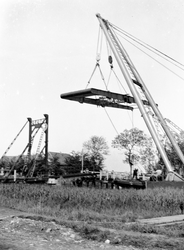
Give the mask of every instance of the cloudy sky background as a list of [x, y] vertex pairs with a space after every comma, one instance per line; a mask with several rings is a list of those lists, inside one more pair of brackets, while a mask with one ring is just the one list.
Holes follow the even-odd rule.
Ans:
[[[1, 116], [0, 129], [0, 152], [1, 156], [29, 117], [35, 120], [43, 117], [43, 113], [49, 115], [49, 151], [69, 153], [73, 150], [78, 151], [82, 150], [82, 144], [94, 135], [106, 137], [109, 147], [117, 134], [109, 120], [104, 109], [91, 105], [62, 100], [60, 94], [77, 90], [85, 89], [96, 62], [96, 52], [99, 24], [95, 13], [100, 13], [102, 17], [138, 38], [184, 64], [184, 35], [183, 31], [184, 23], [184, 4], [182, 0], [85, 0], [0, 0], [0, 112]], [[164, 117], [168, 118], [184, 129], [183, 107], [184, 101], [184, 81], [161, 66], [123, 40], [123, 44], [159, 107]], [[118, 132], [135, 127], [142, 129], [147, 133], [147, 129], [138, 110], [130, 111], [106, 108]], [[106, 165], [109, 170], [124, 171], [128, 169], [122, 162], [123, 156], [122, 152], [111, 148], [111, 154], [107, 157]], [[28, 141], [28, 127], [17, 140], [8, 153], [8, 155], [21, 154]], [[109, 74], [109, 66], [107, 60], [107, 52], [106, 43], [104, 40], [102, 51], [101, 67], [106, 81]], [[104, 90], [104, 85], [97, 70], [89, 86]], [[120, 92], [116, 79], [112, 76], [108, 89]], [[128, 88], [119, 71], [118, 67], [114, 61], [114, 69], [128, 91]], [[183, 71], [168, 65], [171, 69], [184, 79]]]

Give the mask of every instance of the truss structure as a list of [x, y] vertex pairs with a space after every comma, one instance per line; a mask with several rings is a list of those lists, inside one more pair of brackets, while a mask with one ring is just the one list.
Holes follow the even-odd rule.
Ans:
[[[32, 177], [35, 167], [35, 163], [34, 161], [33, 167], [30, 168], [29, 163], [31, 159], [31, 152], [34, 139], [36, 136], [39, 130], [42, 129], [42, 131], [41, 136], [39, 141], [38, 146], [36, 153], [36, 158], [35, 156], [36, 159], [39, 153], [44, 153], [44, 162], [47, 167], [48, 163], [48, 130], [49, 116], [46, 114], [44, 114], [44, 119], [32, 120], [32, 118], [27, 118], [28, 121], [26, 123], [14, 139], [3, 155], [1, 159], [2, 160], [16, 140], [24, 128], [27, 123], [29, 123], [29, 140], [26, 146], [13, 165], [6, 175], [6, 178], [11, 175], [16, 167], [16, 166], [22, 158], [25, 152], [27, 151], [27, 155], [25, 158], [25, 163], [22, 171], [26, 168], [28, 168], [29, 169], [27, 178], [28, 177]], [[44, 135], [45, 135], [45, 142], [44, 146], [42, 150], [40, 150], [42, 140]]]

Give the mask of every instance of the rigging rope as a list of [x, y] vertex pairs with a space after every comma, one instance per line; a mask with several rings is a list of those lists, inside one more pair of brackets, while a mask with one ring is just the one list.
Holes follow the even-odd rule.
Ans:
[[99, 27], [98, 38], [97, 43], [96, 54], [96, 58], [97, 62], [99, 62], [101, 58], [102, 44], [103, 37], [103, 33], [101, 31], [100, 25]]
[[150, 55], [144, 51], [134, 44], [127, 39], [122, 36], [121, 37], [128, 42], [141, 51], [148, 56], [161, 65], [168, 70], [181, 79], [184, 80], [184, 78], [179, 75], [169, 68], [162, 63], [158, 61], [158, 60], [154, 58]]
[[[128, 37], [134, 41], [138, 43], [142, 46], [150, 50], [160, 56], [164, 59], [183, 70], [184, 70], [184, 65], [173, 58], [169, 56], [157, 49], [152, 46], [151, 46], [144, 42], [132, 35], [127, 32], [116, 26], [111, 23], [111, 25], [114, 29]], [[172, 62], [170, 62], [169, 60], [174, 61]], [[183, 67], [180, 67], [181, 65]], [[179, 64], [180, 66], [178, 66]], [[175, 63], [173, 63], [174, 62], [175, 62]], [[175, 64], [176, 63], [178, 63], [176, 64]]]
[[[118, 136], [119, 134], [119, 133], [115, 125], [112, 120], [105, 107], [104, 108], [105, 112], [114, 129], [116, 132]], [[133, 115], [133, 111], [132, 114], [132, 118], [130, 117], [128, 111], [127, 111], [129, 118], [132, 124], [132, 130], [134, 127], [134, 122]]]
[[[107, 88], [109, 84], [112, 72], [113, 72], [115, 76], [117, 81], [121, 86], [125, 92], [126, 94], [127, 92], [123, 86], [117, 75], [114, 70], [113, 64], [113, 60], [111, 54], [110, 48], [108, 44], [107, 39], [106, 41], [108, 57], [108, 61], [110, 65], [110, 71], [108, 79], [107, 84], [106, 83], [102, 72], [100, 66], [99, 62], [101, 58], [102, 42], [102, 35], [100, 40], [100, 30], [99, 30], [97, 46], [96, 54], [96, 64], [91, 76], [86, 87], [87, 88], [90, 83], [91, 80], [94, 74], [97, 67], [98, 67], [101, 75], [101, 77], [104, 83], [106, 89], [108, 92], [108, 88]], [[105, 108], [104, 109], [108, 118], [117, 134], [118, 136], [119, 134], [110, 116]], [[133, 119], [132, 117], [132, 121], [129, 115], [129, 118], [131, 121], [132, 125], [133, 127]], [[100, 54], [99, 52], [100, 50]]]
[[1, 158], [2, 160], [7, 153], [11, 147], [18, 137], [23, 130], [26, 125], [27, 125], [28, 121], [27, 121], [18, 133], [11, 143], [6, 150]]
[[102, 42], [103, 37], [103, 33], [101, 32], [101, 28], [99, 27], [98, 39], [97, 43], [96, 56], [96, 64], [94, 69], [88, 82], [86, 86], [86, 88], [88, 87], [95, 72], [97, 67], [98, 67], [98, 68], [100, 72], [101, 77], [104, 83], [106, 90], [108, 90], [107, 87], [107, 83], [106, 85], [105, 79], [104, 77], [99, 63], [101, 58]]
[[89, 80], [86, 86], [86, 90], [87, 88], [88, 87], [93, 76], [97, 67], [99, 68], [100, 74], [105, 86], [105, 87], [108, 92], [106, 81], [105, 83], [105, 78], [104, 77], [101, 69], [99, 64], [98, 62], [95, 66], [95, 67]]
[[107, 88], [108, 86], [110, 81], [112, 70], [111, 68], [109, 75], [107, 83]]
[[125, 92], [127, 95], [128, 93], [122, 84], [120, 80], [114, 70], [113, 68], [112, 70], [118, 82], [121, 86]]
[[106, 43], [108, 56], [111, 56], [111, 50], [107, 40], [106, 38]]
[[109, 120], [111, 123], [113, 127], [117, 134], [118, 136], [119, 134], [119, 133], [116, 128], [114, 124], [107, 111], [105, 107], [104, 109], [105, 111], [107, 116], [109, 119]]

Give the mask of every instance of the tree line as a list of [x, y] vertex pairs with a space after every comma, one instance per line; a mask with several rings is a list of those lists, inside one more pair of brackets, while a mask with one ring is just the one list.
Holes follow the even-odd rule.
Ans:
[[[33, 167], [33, 164], [35, 164], [34, 176], [45, 175], [55, 175], [59, 176], [61, 175], [81, 172], [81, 170], [86, 171], [88, 170], [93, 172], [101, 170], [105, 167], [105, 158], [109, 153], [109, 147], [107, 142], [105, 138], [101, 136], [92, 136], [89, 140], [83, 143], [83, 150], [79, 152], [80, 151], [72, 151], [65, 159], [65, 165], [61, 164], [57, 155], [50, 157], [48, 163], [46, 167], [45, 160], [42, 155], [39, 155], [36, 160], [36, 165], [34, 156], [28, 164], [25, 158], [20, 158], [16, 164], [14, 161], [0, 161], [0, 168], [9, 169], [15, 164], [15, 168], [17, 171], [17, 173], [25, 176], [29, 174], [29, 170]], [[128, 163], [130, 167], [130, 174], [132, 174], [132, 169], [134, 165], [140, 164], [147, 172], [151, 172], [157, 169], [164, 169], [165, 167], [163, 161], [158, 152], [151, 137], [138, 128], [133, 128], [129, 130], [125, 129], [122, 133], [118, 134], [112, 141], [111, 145], [112, 147], [122, 151], [122, 156], [124, 156], [124, 163]], [[170, 161], [172, 166], [174, 166], [175, 170], [178, 171], [183, 168], [183, 164], [177, 155], [169, 141], [163, 137], [162, 140], [166, 153]], [[184, 153], [184, 138], [182, 134], [175, 136], [177, 142], [183, 153]]]

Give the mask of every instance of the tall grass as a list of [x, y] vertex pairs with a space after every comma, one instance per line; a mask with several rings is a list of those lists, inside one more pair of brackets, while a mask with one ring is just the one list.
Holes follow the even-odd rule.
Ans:
[[177, 214], [181, 213], [180, 209], [180, 205], [184, 200], [184, 189], [162, 188], [158, 188], [143, 190], [126, 189], [121, 190], [86, 188], [82, 188], [63, 186], [32, 185], [24, 184], [0, 184], [0, 205], [44, 215], [58, 217], [64, 220], [75, 220], [87, 222], [93, 221], [107, 223], [121, 223], [127, 221], [133, 221], [138, 218], [145, 218]]

